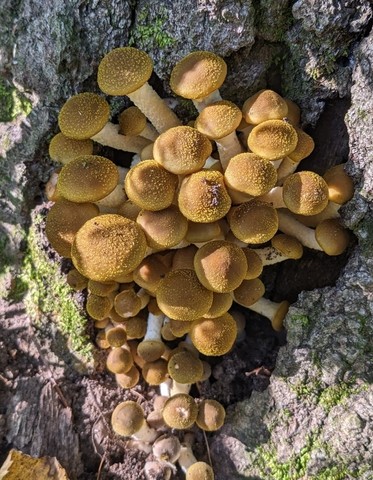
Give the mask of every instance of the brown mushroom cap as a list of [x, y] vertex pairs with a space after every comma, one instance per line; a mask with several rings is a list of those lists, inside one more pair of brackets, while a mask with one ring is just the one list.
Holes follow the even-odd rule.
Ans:
[[246, 257], [248, 268], [245, 278], [247, 280], [253, 279], [259, 277], [261, 274], [263, 270], [263, 263], [260, 257], [255, 251], [255, 250], [248, 248], [244, 248], [242, 249]]
[[106, 366], [109, 371], [113, 373], [126, 373], [130, 370], [133, 365], [133, 359], [130, 351], [126, 349], [120, 347], [118, 348], [112, 348], [107, 358], [106, 362]]
[[114, 308], [116, 312], [119, 315], [124, 318], [128, 318], [136, 316], [140, 311], [142, 306], [140, 297], [136, 293], [132, 288], [123, 290], [115, 296], [114, 301]]
[[102, 130], [109, 119], [110, 113], [110, 108], [106, 100], [99, 95], [92, 93], [85, 92], [76, 95], [67, 100], [61, 109], [58, 118], [58, 123], [62, 133], [67, 137], [78, 140], [84, 140], [92, 137]]
[[145, 421], [144, 416], [144, 412], [141, 406], [137, 403], [133, 401], [125, 401], [116, 406], [112, 414], [111, 419], [111, 424], [114, 431], [118, 434], [124, 436], [129, 436], [134, 435], [138, 431], [139, 431], [144, 424]]
[[263, 296], [265, 292], [265, 288], [263, 282], [258, 278], [250, 280], [244, 280], [238, 288], [234, 290], [233, 295], [234, 300], [240, 305], [248, 307], [256, 302]]
[[131, 106], [120, 113], [119, 120], [120, 132], [124, 135], [140, 135], [145, 128], [147, 123], [146, 117], [137, 106]]
[[195, 245], [190, 245], [181, 249], [176, 249], [174, 256], [173, 255], [172, 269], [176, 270], [179, 269], [189, 269], [194, 270], [194, 256], [198, 249]]
[[268, 120], [257, 125], [251, 132], [248, 138], [248, 146], [252, 152], [262, 157], [272, 161], [282, 159], [290, 153], [295, 150], [298, 140], [297, 134], [295, 128], [288, 122], [281, 120]]
[[343, 227], [340, 223], [338, 219], [328, 219], [324, 220], [316, 227], [315, 234], [316, 239], [320, 246], [326, 254], [332, 256], [339, 255], [344, 252], [347, 248], [349, 244], [350, 240], [350, 235], [348, 230]]
[[288, 111], [286, 117], [287, 120], [294, 126], [298, 126], [300, 123], [300, 118], [301, 114], [300, 109], [297, 104], [290, 99], [286, 98], [284, 98], [285, 101], [288, 107]]
[[131, 47], [121, 47], [112, 50], [104, 56], [99, 65], [97, 78], [99, 87], [103, 92], [109, 95], [127, 95], [135, 91], [148, 81], [153, 71], [153, 63], [148, 54], [138, 49]]
[[128, 198], [142, 209], [152, 211], [161, 210], [170, 206], [173, 200], [178, 183], [178, 177], [161, 166], [154, 160], [144, 160], [129, 170], [125, 180], [125, 190]]
[[154, 143], [153, 152], [154, 159], [167, 170], [175, 174], [184, 175], [192, 173], [201, 169], [212, 151], [211, 143], [207, 137], [194, 128], [187, 126], [178, 126], [169, 129], [160, 135]]
[[258, 244], [267, 242], [275, 235], [278, 229], [278, 218], [276, 209], [270, 204], [256, 200], [252, 200], [233, 208], [229, 214], [229, 224], [234, 235], [240, 240], [246, 243], [253, 244]]
[[92, 203], [83, 203], [77, 204], [63, 199], [56, 202], [51, 208], [46, 217], [46, 235], [53, 248], [62, 256], [69, 258], [71, 257], [71, 247], [78, 230], [89, 220], [95, 217], [99, 214], [99, 210], [97, 206]]
[[114, 163], [104, 157], [92, 155], [78, 157], [67, 164], [63, 166], [58, 178], [57, 188], [63, 197], [70, 201], [78, 203], [89, 202], [95, 202], [107, 196], [114, 190], [118, 183], [119, 176], [117, 168]]
[[197, 223], [211, 223], [224, 217], [230, 209], [231, 204], [231, 200], [224, 183], [224, 178], [221, 172], [215, 171], [202, 170], [184, 178], [181, 184], [178, 196], [178, 204], [181, 212], [188, 219]]
[[262, 90], [257, 93], [246, 100], [242, 108], [243, 116], [247, 123], [256, 125], [268, 120], [279, 119], [283, 119], [288, 114], [288, 107], [286, 102], [282, 97], [272, 90]]
[[137, 222], [143, 230], [149, 247], [158, 250], [167, 249], [177, 245], [183, 240], [187, 232], [188, 226], [187, 219], [182, 215], [177, 207], [172, 205], [167, 208], [157, 211], [150, 211], [142, 210], [137, 217]]
[[134, 270], [133, 275], [134, 280], [140, 287], [144, 288], [149, 292], [153, 294], [155, 293], [161, 280], [170, 269], [171, 268], [162, 261], [162, 257], [158, 254], [153, 254], [144, 258], [137, 268]]
[[329, 194], [329, 200], [338, 204], [343, 204], [350, 200], [353, 196], [354, 192], [354, 185], [352, 179], [347, 174], [344, 169], [344, 164], [340, 164], [332, 167], [326, 171], [323, 177], [326, 182], [328, 186]]
[[219, 317], [210, 319], [202, 318], [194, 321], [190, 332], [191, 340], [198, 351], [207, 356], [221, 356], [228, 352], [232, 347], [236, 339], [237, 333], [237, 328], [235, 320], [230, 314], [227, 313]]
[[140, 227], [134, 222], [119, 215], [109, 214], [96, 217], [86, 222], [76, 235], [72, 248], [72, 257], [74, 265], [80, 272], [88, 278], [99, 281], [109, 281], [133, 271], [139, 264], [144, 257], [147, 246], [145, 236]]
[[185, 240], [191, 243], [202, 243], [219, 238], [222, 233], [220, 224], [218, 221], [209, 223], [203, 223], [203, 224], [190, 221], [188, 223], [188, 230], [186, 235]]
[[189, 466], [189, 467], [186, 472], [186, 480], [214, 480], [215, 477], [212, 469], [211, 466], [204, 462], [199, 461], [201, 462], [196, 462]]
[[113, 304], [112, 300], [108, 297], [103, 297], [91, 294], [89, 294], [87, 298], [86, 308], [87, 312], [90, 316], [96, 320], [102, 320], [108, 317], [109, 313], [112, 308]]
[[223, 315], [228, 312], [228, 311], [232, 305], [233, 301], [233, 297], [232, 297], [231, 293], [219, 293], [213, 292], [213, 302], [211, 307], [207, 313], [202, 318], [215, 318]]
[[122, 326], [115, 326], [117, 327], [112, 327], [107, 330], [106, 335], [106, 339], [111, 347], [120, 347], [126, 343], [127, 339], [127, 334], [125, 330]]
[[88, 292], [99, 296], [107, 296], [111, 293], [117, 290], [118, 290], [119, 286], [118, 282], [113, 281], [107, 282], [97, 282], [89, 279], [87, 287], [88, 288]]
[[286, 206], [291, 212], [307, 216], [317, 214], [324, 210], [328, 203], [329, 194], [328, 191], [328, 186], [324, 179], [313, 171], [302, 171], [293, 174], [286, 178], [283, 185], [283, 200]]
[[92, 155], [93, 151], [93, 141], [89, 139], [81, 140], [77, 140], [67, 137], [61, 133], [57, 133], [52, 139], [49, 145], [49, 154], [52, 159], [59, 162], [65, 164], [69, 162], [75, 158], [82, 155]]
[[242, 119], [242, 111], [233, 103], [226, 100], [222, 100], [220, 101], [214, 102], [206, 106], [199, 115], [195, 121], [194, 127], [203, 134], [207, 136], [211, 140], [223, 138], [236, 130]]
[[123, 388], [128, 389], [132, 388], [138, 384], [140, 379], [140, 373], [138, 369], [135, 365], [133, 365], [128, 372], [125, 373], [115, 374], [115, 378], [118, 385]]
[[134, 317], [126, 319], [123, 323], [126, 332], [129, 339], [140, 339], [145, 336], [147, 327], [147, 323], [146, 319], [140, 316], [134, 316]]
[[301, 129], [299, 128], [295, 128], [297, 133], [298, 139], [296, 147], [292, 152], [287, 155], [292, 161], [297, 163], [310, 155], [314, 149], [315, 145], [313, 140], [311, 136], [310, 136]]
[[180, 393], [172, 396], [166, 402], [163, 408], [162, 413], [164, 421], [170, 428], [181, 429], [188, 429], [194, 424], [198, 413], [198, 408], [193, 398], [187, 394]]
[[203, 430], [208, 431], [215, 431], [222, 427], [224, 423], [226, 413], [224, 407], [218, 401], [211, 399], [204, 399], [198, 406], [198, 415], [196, 420], [196, 424]]
[[160, 283], [156, 296], [159, 308], [171, 319], [191, 321], [204, 315], [211, 308], [213, 297], [213, 293], [201, 285], [196, 274], [193, 270], [185, 269], [182, 269], [169, 272]]
[[170, 319], [170, 323], [169, 324], [171, 333], [177, 338], [183, 337], [186, 334], [190, 332], [191, 326], [193, 322], [192, 321], [188, 321], [182, 320], [184, 321]]
[[211, 52], [203, 51], [195, 51], [186, 56], [176, 64], [171, 73], [170, 82], [170, 86], [174, 93], [188, 99], [201, 99], [207, 96], [214, 91], [220, 88], [225, 79], [227, 72], [227, 66], [223, 59]]
[[302, 257], [303, 253], [303, 246], [299, 240], [292, 236], [284, 234], [276, 234], [271, 240], [271, 245], [278, 250], [285, 256], [290, 259], [298, 259]]
[[185, 384], [190, 384], [194, 383], [198, 381], [202, 378], [203, 372], [203, 366], [202, 361], [189, 351], [185, 350], [176, 353], [169, 359], [167, 368], [169, 374], [172, 379], [178, 383]]
[[80, 291], [86, 288], [87, 288], [88, 283], [88, 279], [80, 273], [77, 269], [73, 268], [68, 272], [66, 279], [67, 282], [70, 287], [77, 291]]
[[162, 358], [160, 358], [154, 361], [145, 363], [142, 369], [142, 375], [145, 381], [150, 385], [159, 385], [164, 382], [167, 378], [167, 372], [168, 370], [167, 361]]
[[230, 159], [228, 166], [224, 174], [224, 179], [227, 186], [228, 187], [243, 193], [254, 196], [259, 196], [266, 193], [275, 186], [277, 179], [277, 174], [276, 169], [271, 162], [252, 153], [243, 153], [235, 156]]
[[194, 265], [197, 276], [200, 282], [208, 289], [214, 292], [223, 293], [230, 292], [237, 288], [245, 277], [248, 268], [247, 264], [246, 257], [241, 248], [231, 242], [216, 240], [207, 243], [198, 249], [194, 257]]
[[126, 200], [126, 201], [122, 203], [118, 208], [117, 206], [117, 213], [125, 217], [134, 221], [136, 221], [136, 219], [141, 209], [140, 207], [130, 200]]

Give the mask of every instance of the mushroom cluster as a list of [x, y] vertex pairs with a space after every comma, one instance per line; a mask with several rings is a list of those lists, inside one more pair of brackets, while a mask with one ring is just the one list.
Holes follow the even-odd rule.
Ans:
[[[208, 378], [211, 372], [208, 358], [223, 355], [230, 351], [244, 328], [241, 318], [232, 306], [236, 303], [268, 318], [276, 331], [280, 331], [289, 306], [287, 300], [277, 303], [265, 297], [265, 286], [260, 277], [267, 265], [302, 257], [304, 247], [322, 251], [329, 255], [340, 255], [348, 247], [350, 236], [339, 220], [338, 209], [353, 196], [353, 184], [341, 165], [331, 168], [322, 176], [312, 171], [297, 171], [299, 163], [313, 152], [314, 141], [300, 126], [300, 110], [294, 103], [271, 90], [262, 90], [246, 100], [242, 108], [220, 97], [219, 89], [228, 73], [224, 59], [210, 52], [196, 51], [181, 59], [171, 73], [170, 86], [175, 94], [192, 100], [198, 112], [197, 118], [186, 126], [148, 84], [153, 68], [152, 59], [144, 52], [131, 47], [121, 47], [109, 52], [101, 61], [98, 70], [98, 84], [103, 94], [126, 96], [135, 104], [120, 114], [117, 125], [110, 121], [110, 106], [102, 95], [86, 92], [71, 97], [62, 107], [58, 120], [61, 132], [52, 139], [49, 150], [52, 159], [62, 164], [48, 182], [46, 193], [53, 205], [46, 218], [46, 234], [52, 246], [60, 255], [71, 259], [73, 266], [66, 279], [75, 290], [87, 290], [87, 312], [98, 330], [96, 345], [108, 351], [106, 365], [122, 388], [133, 388], [142, 377], [149, 385], [159, 386], [163, 399], [145, 421], [141, 407], [135, 402], [123, 402], [113, 411], [112, 422], [114, 432], [152, 445], [155, 462], [144, 471], [170, 470], [161, 478], [169, 478], [173, 469], [160, 463], [172, 464], [178, 460], [188, 479], [214, 477], [211, 468], [194, 457], [188, 431], [194, 423], [207, 432], [219, 429], [224, 419], [224, 408], [213, 399], [196, 401], [190, 395], [191, 386]], [[95, 143], [135, 154], [129, 168], [120, 167], [105, 157], [94, 154]], [[184, 445], [173, 435], [177, 453], [171, 453], [161, 443], [170, 443], [171, 429], [186, 430]]]

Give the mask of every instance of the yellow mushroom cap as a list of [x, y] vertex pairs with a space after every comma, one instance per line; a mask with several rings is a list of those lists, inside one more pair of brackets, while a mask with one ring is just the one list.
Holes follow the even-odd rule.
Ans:
[[172, 396], [166, 401], [163, 407], [162, 413], [164, 421], [170, 428], [181, 429], [186, 429], [191, 427], [195, 422], [198, 412], [198, 408], [193, 398], [187, 394], [180, 393]]
[[119, 175], [116, 165], [105, 157], [94, 155], [87, 155], [78, 157], [67, 164], [63, 166], [58, 178], [57, 188], [63, 197], [70, 201], [78, 203], [87, 202], [95, 202], [107, 196], [114, 190], [118, 183]]
[[187, 233], [185, 237], [186, 241], [193, 243], [202, 243], [218, 238], [222, 233], [221, 227], [219, 221], [208, 223], [203, 223], [203, 224], [190, 221], [188, 223], [188, 229]]
[[137, 403], [133, 401], [125, 401], [116, 406], [112, 414], [111, 419], [111, 424], [114, 431], [118, 434], [124, 436], [130, 436], [135, 434], [143, 425], [145, 420], [144, 417], [144, 412], [141, 406]]
[[332, 256], [339, 255], [344, 252], [347, 248], [349, 244], [350, 240], [350, 235], [348, 230], [343, 227], [340, 223], [338, 219], [327, 219], [320, 222], [316, 228], [315, 233], [316, 239], [320, 246], [326, 254]]
[[97, 282], [89, 279], [87, 287], [88, 288], [88, 292], [99, 296], [107, 296], [111, 293], [119, 289], [119, 283], [114, 281], [106, 282]]
[[128, 339], [140, 339], [144, 337], [146, 333], [147, 325], [147, 320], [140, 316], [134, 316], [134, 317], [126, 319], [123, 323]]
[[75, 267], [84, 275], [90, 279], [98, 281], [107, 281], [114, 280], [119, 276], [132, 272], [139, 264], [144, 257], [147, 248], [145, 236], [140, 227], [133, 221], [119, 215], [111, 214], [107, 214], [92, 219], [85, 223], [76, 236], [72, 248], [72, 259]]
[[157, 302], [159, 307], [163, 313], [172, 319], [190, 321], [200, 317], [206, 313], [211, 308], [213, 297], [213, 293], [205, 288], [199, 281], [197, 275], [193, 270], [185, 269], [182, 269], [169, 272], [160, 283], [156, 295]]
[[307, 216], [317, 214], [326, 208], [329, 198], [328, 185], [322, 177], [314, 172], [310, 171], [302, 171], [291, 175], [285, 179], [283, 186], [283, 200], [289, 210], [294, 213]]
[[96, 320], [102, 320], [108, 317], [113, 305], [112, 300], [108, 297], [103, 297], [92, 294], [89, 294], [87, 298], [86, 308], [87, 312], [90, 316]]
[[129, 371], [125, 373], [115, 374], [115, 378], [118, 385], [123, 388], [128, 389], [132, 388], [138, 384], [140, 379], [140, 373], [138, 369], [134, 364]]
[[136, 106], [131, 106], [123, 111], [119, 116], [119, 120], [120, 132], [124, 135], [140, 135], [143, 130], [145, 129], [147, 121], [146, 122], [146, 117], [142, 111]]
[[301, 114], [300, 109], [297, 104], [290, 99], [286, 98], [284, 98], [285, 101], [288, 107], [288, 111], [286, 117], [286, 118], [293, 126], [297, 126], [300, 124], [300, 120]]
[[183, 337], [185, 334], [189, 333], [191, 326], [193, 322], [192, 321], [188, 321], [182, 320], [184, 321], [170, 319], [169, 326], [170, 326], [170, 330], [173, 335], [178, 338]]
[[231, 200], [224, 183], [224, 178], [222, 173], [218, 171], [213, 171], [203, 170], [192, 174], [184, 178], [181, 184], [178, 197], [178, 203], [181, 213], [188, 219], [197, 223], [211, 223], [224, 217], [230, 209], [231, 204]]
[[228, 312], [223, 315], [215, 318], [201, 318], [194, 321], [190, 333], [190, 335], [192, 342], [199, 352], [208, 356], [221, 356], [228, 352], [232, 347], [236, 339], [237, 333], [237, 328], [235, 320]]
[[189, 245], [189, 246], [175, 250], [175, 253], [173, 257], [172, 264], [172, 269], [176, 270], [177, 269], [189, 269], [194, 270], [194, 256], [198, 249], [195, 245]]
[[198, 381], [202, 378], [203, 372], [203, 366], [202, 361], [189, 351], [186, 350], [175, 353], [169, 360], [167, 366], [170, 377], [178, 383], [185, 384], [190, 384], [194, 383]]
[[227, 73], [227, 66], [223, 59], [211, 52], [203, 51], [196, 51], [191, 53], [179, 61], [172, 70], [170, 80], [170, 86], [174, 93], [188, 99], [201, 99], [207, 96], [214, 91], [220, 88], [224, 81]]
[[221, 101], [213, 102], [204, 108], [195, 121], [195, 128], [212, 140], [215, 139], [219, 139], [228, 135], [232, 132], [236, 130], [242, 119], [242, 112], [235, 104], [229, 101], [223, 100]]
[[170, 172], [180, 175], [186, 175], [197, 171], [201, 169], [212, 151], [211, 143], [207, 137], [194, 128], [187, 126], [178, 126], [169, 129], [163, 133], [156, 139], [153, 149], [153, 156], [155, 160]]
[[257, 125], [250, 133], [248, 139], [248, 146], [252, 152], [262, 157], [273, 161], [281, 159], [288, 155], [295, 150], [298, 140], [297, 134], [295, 128], [288, 122], [281, 120], [268, 120]]
[[233, 297], [236, 302], [241, 305], [248, 307], [256, 302], [263, 296], [265, 292], [265, 288], [263, 282], [258, 278], [250, 280], [244, 280], [241, 284], [233, 293]]
[[222, 427], [224, 423], [226, 413], [224, 407], [218, 401], [211, 399], [204, 399], [198, 406], [198, 415], [196, 420], [196, 424], [203, 430], [208, 431], [215, 431]]
[[141, 210], [141, 207], [140, 207], [130, 200], [126, 200], [126, 201], [122, 203], [118, 208], [117, 206], [117, 213], [125, 217], [134, 221], [136, 221], [136, 219], [138, 215]]
[[286, 234], [277, 234], [271, 239], [271, 243], [273, 247], [280, 251], [283, 255], [290, 259], [298, 259], [302, 257], [303, 253], [303, 246], [301, 242], [294, 237]]
[[202, 318], [215, 318], [221, 316], [226, 313], [227, 313], [231, 306], [232, 306], [233, 300], [231, 293], [219, 293], [213, 292], [213, 302], [211, 307], [207, 313]]
[[246, 257], [241, 248], [233, 243], [221, 240], [215, 240], [207, 243], [198, 249], [194, 257], [194, 267], [199, 280], [206, 288], [214, 292], [223, 293], [231, 292], [240, 285], [247, 272], [247, 264]]
[[58, 118], [58, 122], [61, 132], [67, 137], [78, 140], [82, 140], [91, 138], [102, 130], [109, 119], [110, 113], [110, 108], [106, 100], [99, 95], [92, 93], [85, 92], [76, 95], [68, 99], [61, 109]]
[[133, 275], [134, 280], [140, 287], [144, 288], [151, 293], [155, 293], [161, 280], [170, 269], [170, 267], [163, 262], [159, 254], [153, 254], [144, 258], [137, 268], [134, 270]]
[[106, 339], [111, 347], [120, 347], [126, 343], [127, 339], [127, 335], [125, 329], [121, 326], [117, 326], [109, 329], [106, 333]]
[[268, 120], [279, 119], [283, 119], [288, 114], [288, 107], [286, 102], [282, 97], [272, 90], [262, 90], [246, 100], [242, 108], [243, 116], [247, 123], [256, 125]]
[[229, 214], [229, 224], [234, 235], [243, 242], [251, 244], [258, 244], [267, 242], [275, 235], [278, 229], [278, 217], [276, 209], [270, 204], [257, 200], [252, 200], [233, 208]]
[[141, 299], [131, 287], [130, 289], [126, 289], [117, 294], [114, 299], [114, 306], [116, 313], [122, 317], [127, 318], [133, 317], [139, 313], [141, 309]]
[[97, 216], [99, 213], [98, 207], [92, 203], [83, 203], [77, 204], [63, 199], [56, 202], [51, 208], [46, 217], [46, 235], [53, 248], [62, 256], [69, 258], [71, 257], [71, 247], [78, 230], [89, 220]]
[[137, 222], [142, 228], [145, 234], [148, 246], [151, 248], [159, 250], [170, 248], [179, 244], [184, 238], [187, 232], [188, 226], [187, 219], [182, 215], [177, 207], [171, 204], [168, 208], [154, 212], [150, 211], [142, 210], [137, 217]]
[[159, 385], [164, 382], [167, 378], [167, 372], [168, 370], [167, 361], [162, 358], [158, 358], [157, 360], [150, 362], [145, 363], [142, 369], [142, 375], [145, 381], [150, 385]]
[[66, 279], [67, 282], [69, 286], [73, 289], [77, 291], [80, 291], [86, 288], [88, 284], [88, 279], [80, 273], [77, 269], [73, 268], [68, 272]]
[[244, 248], [242, 249], [246, 257], [248, 268], [245, 278], [247, 280], [253, 279], [259, 277], [261, 274], [263, 270], [263, 263], [259, 255], [253, 249], [249, 248]]
[[329, 192], [329, 200], [338, 204], [343, 204], [350, 200], [353, 196], [354, 192], [354, 185], [352, 179], [347, 174], [344, 169], [344, 164], [340, 164], [332, 167], [326, 171], [323, 177], [327, 183]]
[[153, 62], [147, 53], [132, 47], [120, 47], [113, 50], [106, 54], [99, 64], [98, 71], [98, 84], [100, 89], [105, 93], [109, 95], [126, 95], [135, 91], [148, 81], [153, 71]]
[[186, 472], [186, 480], [214, 480], [215, 477], [212, 469], [211, 466], [204, 462], [199, 461], [201, 462], [196, 462], [189, 466], [189, 467]]
[[125, 190], [128, 198], [142, 209], [152, 211], [162, 210], [170, 206], [173, 200], [178, 183], [178, 177], [161, 166], [154, 160], [144, 160], [129, 170], [125, 180]]
[[129, 371], [133, 365], [133, 359], [130, 351], [124, 348], [119, 347], [117, 348], [112, 348], [107, 358], [106, 362], [106, 366], [109, 371], [113, 373], [125, 373]]
[[310, 155], [314, 149], [315, 145], [312, 137], [302, 130], [302, 129], [294, 127], [297, 133], [298, 139], [296, 147], [292, 152], [288, 154], [288, 158], [294, 162], [298, 163], [302, 160]]
[[75, 139], [66, 137], [63, 133], [57, 133], [52, 139], [49, 145], [49, 154], [52, 159], [59, 162], [65, 164], [69, 162], [75, 158], [82, 155], [92, 155], [93, 151], [93, 141], [89, 139], [81, 140], [75, 140]]
[[228, 187], [240, 192], [250, 195], [255, 196], [263, 195], [276, 185], [277, 177], [277, 172], [272, 162], [252, 153], [241, 153], [231, 158], [224, 174], [225, 183]]

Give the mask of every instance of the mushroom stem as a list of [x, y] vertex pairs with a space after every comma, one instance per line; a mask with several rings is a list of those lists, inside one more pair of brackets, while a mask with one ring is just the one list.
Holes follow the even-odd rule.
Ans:
[[269, 191], [269, 192], [257, 198], [260, 200], [269, 203], [271, 203], [274, 208], [286, 208], [286, 206], [283, 200], [283, 188], [278, 186], [273, 188]]
[[201, 99], [194, 99], [192, 100], [195, 107], [199, 113], [208, 105], [214, 102], [222, 100], [222, 98], [218, 89]]
[[110, 122], [108, 122], [103, 129], [91, 138], [92, 140], [105, 146], [109, 146], [118, 150], [136, 153], [140, 153], [151, 141], [148, 139], [138, 136], [125, 136], [118, 133], [119, 129], [119, 125], [116, 125]]
[[235, 130], [226, 136], [215, 140], [218, 150], [221, 164], [224, 172], [225, 171], [231, 158], [240, 153], [244, 152], [242, 145], [238, 139]]
[[322, 221], [327, 219], [338, 218], [340, 217], [339, 210], [342, 205], [331, 201], [329, 201], [328, 205], [323, 211], [318, 214], [310, 216], [306, 216], [298, 215], [296, 217], [300, 222], [309, 227], [315, 228]]
[[140, 134], [141, 136], [154, 142], [159, 135], [155, 128], [151, 124], [147, 122], [145, 127]]
[[181, 122], [176, 115], [159, 96], [147, 82], [134, 92], [127, 94], [130, 99], [146, 116], [154, 126], [156, 130], [160, 133], [164, 132], [170, 128], [181, 125]]
[[286, 234], [293, 236], [297, 239], [305, 246], [312, 249], [323, 251], [316, 239], [314, 230], [304, 225], [291, 215], [283, 211], [279, 210], [278, 212], [279, 230]]
[[289, 302], [285, 301], [278, 303], [265, 298], [261, 297], [258, 301], [251, 305], [246, 307], [253, 311], [268, 318], [271, 322], [274, 330], [279, 331], [282, 329], [283, 324], [283, 320], [287, 313], [289, 306]]
[[193, 453], [192, 449], [192, 445], [194, 441], [194, 434], [190, 432], [186, 432], [184, 436], [184, 440], [181, 445], [181, 449], [180, 454], [178, 459], [178, 463], [182, 471], [186, 473], [187, 469], [193, 464], [197, 462], [197, 460]]
[[161, 341], [161, 330], [163, 323], [164, 317], [163, 313], [162, 315], [155, 315], [151, 313], [149, 313], [148, 317], [147, 326], [147, 330], [145, 335], [143, 341], [155, 341], [153, 340]]
[[290, 175], [294, 173], [297, 168], [299, 164], [299, 162], [295, 162], [288, 157], [284, 157], [286, 158], [282, 159], [281, 163], [277, 170], [278, 179], [277, 180], [277, 185], [281, 187], [283, 183], [286, 178]]
[[172, 396], [180, 393], [189, 394], [192, 384], [182, 384], [173, 380], [172, 380], [170, 392], [170, 396]]

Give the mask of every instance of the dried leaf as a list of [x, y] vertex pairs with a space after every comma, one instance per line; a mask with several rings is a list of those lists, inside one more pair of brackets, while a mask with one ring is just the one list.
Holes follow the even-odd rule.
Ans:
[[55, 457], [47, 457], [35, 458], [13, 449], [9, 452], [8, 456], [0, 469], [0, 480], [69, 480], [65, 471]]

